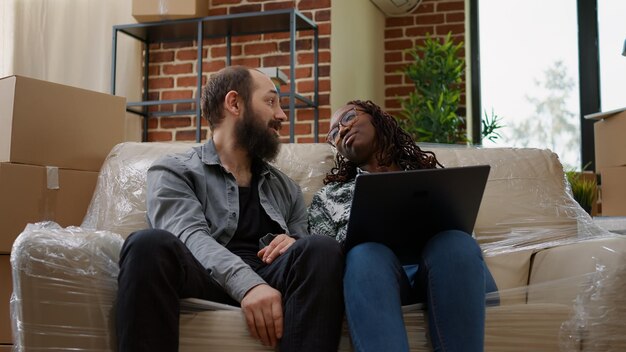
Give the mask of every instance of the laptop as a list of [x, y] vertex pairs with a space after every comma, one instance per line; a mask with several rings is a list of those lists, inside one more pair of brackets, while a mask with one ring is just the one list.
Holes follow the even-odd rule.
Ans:
[[379, 242], [385, 244], [397, 253], [412, 252], [424, 245], [429, 238], [444, 230], [456, 229], [472, 234], [486, 184], [490, 169], [489, 165], [473, 166], [391, 172], [359, 174], [356, 179], [344, 248], [347, 252], [354, 246], [363, 242]]

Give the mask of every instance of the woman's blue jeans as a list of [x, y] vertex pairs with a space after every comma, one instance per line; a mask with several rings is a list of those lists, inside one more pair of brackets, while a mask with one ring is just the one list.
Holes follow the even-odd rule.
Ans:
[[[474, 239], [466, 233], [454, 230], [441, 232], [428, 241], [420, 253], [415, 253], [414, 257], [399, 258], [387, 247], [379, 243], [368, 242], [356, 246], [347, 253], [344, 280], [344, 296], [348, 323], [353, 344], [356, 351], [410, 351], [402, 313], [401, 306], [419, 302], [426, 302], [431, 341], [434, 351], [483, 351], [484, 339], [485, 303], [486, 292], [498, 291], [495, 282], [483, 260], [480, 248]], [[417, 272], [412, 279], [407, 276], [409, 264], [417, 264]]]

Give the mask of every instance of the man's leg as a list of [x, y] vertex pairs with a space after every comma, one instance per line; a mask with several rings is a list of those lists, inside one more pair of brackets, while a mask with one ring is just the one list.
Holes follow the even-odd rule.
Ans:
[[486, 269], [479, 246], [473, 238], [464, 232], [454, 230], [441, 232], [428, 241], [422, 252], [422, 259], [419, 266], [416, 288], [418, 296], [425, 295], [427, 304], [431, 340], [434, 351], [461, 351], [466, 352], [483, 351], [484, 340]]
[[341, 333], [341, 326], [344, 312], [343, 303], [342, 282], [344, 263], [343, 257], [339, 245], [335, 240], [327, 236], [307, 236], [297, 240], [287, 251], [276, 259], [272, 264], [262, 267], [258, 272], [270, 285], [280, 291], [283, 295], [284, 317], [284, 334], [279, 344], [280, 352], [324, 352], [337, 351]]
[[179, 239], [170, 233], [162, 230], [142, 230], [131, 234], [124, 243], [120, 256], [120, 272], [118, 278], [118, 293], [116, 305], [116, 328], [119, 351], [177, 351], [179, 338], [179, 317], [180, 311], [179, 298], [194, 297], [229, 303], [235, 303], [210, 277], [207, 272]]
[[402, 302], [407, 300], [406, 294], [409, 289], [408, 279], [397, 257], [387, 246], [377, 243], [370, 242], [357, 245], [347, 253], [344, 281], [344, 291], [346, 312], [352, 340], [355, 351], [359, 352], [368, 351], [409, 351], [408, 339], [401, 309]]

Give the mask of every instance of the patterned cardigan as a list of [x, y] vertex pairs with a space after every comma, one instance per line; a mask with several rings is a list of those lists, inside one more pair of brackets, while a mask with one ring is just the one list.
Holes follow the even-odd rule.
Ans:
[[313, 197], [309, 210], [308, 217], [309, 233], [313, 235], [324, 235], [332, 237], [341, 243], [345, 240], [355, 182], [355, 178], [345, 183], [336, 182], [328, 184], [319, 190]]

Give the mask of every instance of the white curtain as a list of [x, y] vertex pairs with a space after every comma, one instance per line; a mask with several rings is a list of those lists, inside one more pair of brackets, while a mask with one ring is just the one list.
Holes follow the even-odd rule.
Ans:
[[13, 57], [14, 35], [15, 2], [14, 0], [2, 0], [0, 3], [0, 77], [4, 77], [10, 74], [13, 69]]
[[[118, 24], [136, 23], [131, 14], [132, 1], [128, 0], [0, 0], [0, 77], [16, 74], [105, 93], [111, 93], [112, 26]], [[127, 38], [118, 38], [118, 51], [116, 95], [126, 96], [128, 100], [138, 100], [141, 92], [141, 46], [138, 41]]]

